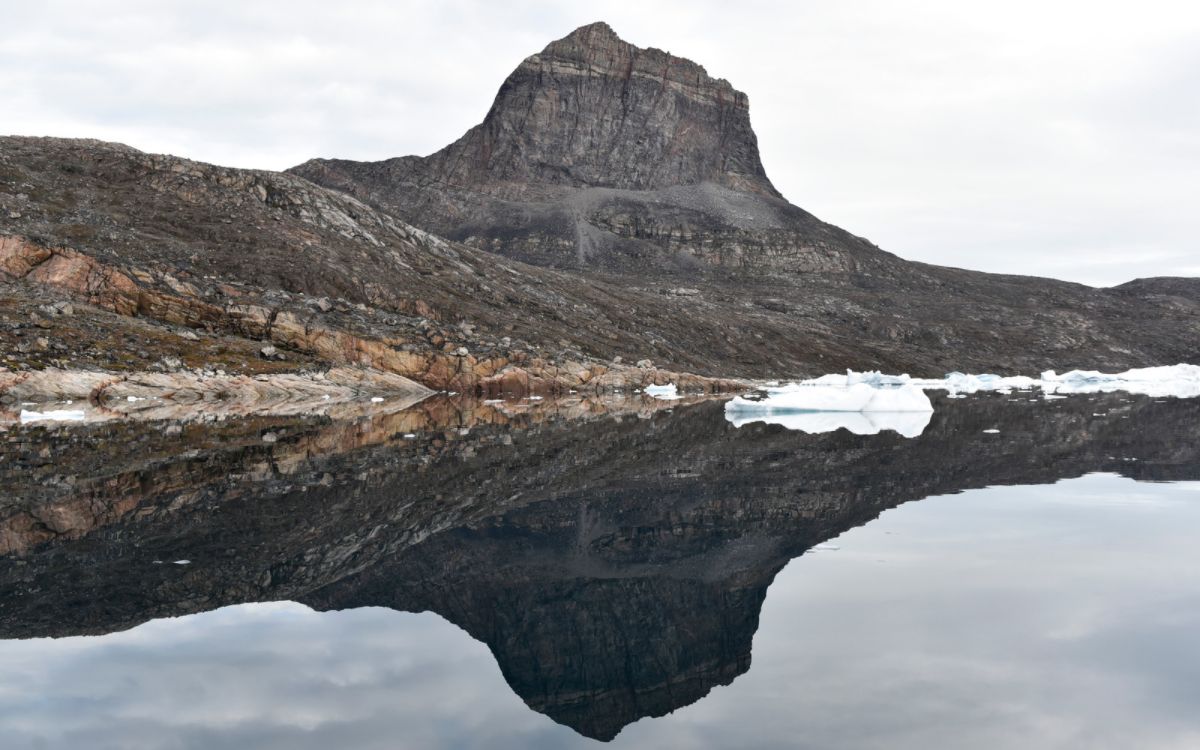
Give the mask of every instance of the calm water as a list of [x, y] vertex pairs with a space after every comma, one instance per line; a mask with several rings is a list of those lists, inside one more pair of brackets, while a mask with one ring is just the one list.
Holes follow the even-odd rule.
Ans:
[[771, 424], [729, 425], [719, 403], [537, 402], [514, 406], [433, 401], [403, 412], [321, 418], [7, 427], [0, 459], [0, 737], [4, 748], [439, 748], [620, 747], [1005, 748], [1192, 748], [1200, 740], [1200, 402], [1110, 395], [1047, 401], [1020, 393], [935, 401], [936, 413], [919, 436], [807, 434]]

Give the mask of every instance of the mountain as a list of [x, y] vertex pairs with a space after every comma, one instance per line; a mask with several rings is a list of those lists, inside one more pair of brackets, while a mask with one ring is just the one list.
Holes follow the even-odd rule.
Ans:
[[503, 84], [483, 122], [430, 157], [403, 157], [375, 163], [314, 159], [289, 171], [342, 190], [442, 236], [533, 263], [565, 267], [597, 267], [617, 271], [645, 268], [685, 273], [716, 265], [725, 270], [853, 271], [888, 264], [892, 259], [866, 242], [819, 220], [784, 200], [766, 176], [750, 121], [748, 97], [723, 79], [712, 79], [700, 65], [656, 49], [642, 49], [621, 40], [605, 22], [581, 27], [522, 62]]
[[504, 82], [484, 122], [436, 154], [370, 163], [314, 159], [286, 173], [219, 167], [94, 140], [0, 137], [0, 352], [0, 403], [76, 396], [53, 377], [29, 378], [28, 372], [82, 370], [109, 376], [146, 385], [163, 372], [201, 371], [224, 392], [245, 391], [246, 378], [302, 374], [318, 389], [328, 383], [314, 374], [351, 365], [409, 379], [411, 387], [485, 394], [631, 389], [665, 381], [705, 392], [741, 387], [725, 378], [779, 378], [856, 368], [936, 376], [954, 370], [1036, 374], [1044, 369], [1109, 369], [1192, 361], [1200, 350], [1200, 282], [1194, 279], [1144, 279], [1107, 290], [1038, 278], [987, 274], [905, 261], [788, 203], [775, 189], [762, 165], [745, 95], [686, 59], [625, 43], [604, 23], [580, 28], [523, 62]]
[[[751, 126], [747, 96], [687, 59], [623, 42], [604, 22], [581, 27], [522, 62], [505, 80], [483, 122], [434, 155], [372, 162], [314, 159], [289, 171], [348, 194], [439, 235], [505, 256], [637, 287], [686, 283], [719, 311], [696, 306], [687, 316], [701, 326], [711, 314], [724, 315], [735, 338], [760, 336], [744, 319], [745, 305], [757, 308], [759, 321], [784, 316], [784, 335], [808, 349], [807, 357], [766, 336], [758, 353], [737, 353], [727, 371], [794, 366], [831, 370], [829, 347], [849, 346], [858, 366], [932, 371], [965, 368], [1031, 371], [1043, 367], [1096, 367], [1173, 362], [1197, 355], [1200, 280], [1149, 280], [1108, 291], [1047, 279], [979, 273], [905, 261], [788, 203], [768, 180]], [[720, 335], [710, 342], [713, 357], [725, 356]]]

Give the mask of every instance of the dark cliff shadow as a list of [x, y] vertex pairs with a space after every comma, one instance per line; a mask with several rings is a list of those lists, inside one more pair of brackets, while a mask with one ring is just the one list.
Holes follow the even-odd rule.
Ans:
[[[0, 558], [0, 636], [12, 638], [112, 632], [158, 617], [180, 615], [243, 602], [290, 599], [324, 610], [372, 606], [438, 613], [490, 647], [507, 681], [529, 706], [591, 738], [612, 739], [630, 722], [686, 706], [750, 669], [753, 636], [769, 584], [790, 559], [902, 502], [989, 485], [1045, 483], [1100, 470], [1145, 481], [1200, 478], [1200, 402], [1107, 395], [1032, 402], [1023, 394], [936, 401], [937, 410], [923, 435], [909, 440], [893, 433], [808, 435], [761, 423], [735, 428], [725, 421], [721, 404], [528, 405], [516, 410], [441, 402], [351, 426], [319, 420], [211, 425], [189, 437], [188, 451], [171, 451], [159, 426], [129, 424], [92, 433], [18, 431], [7, 434], [7, 451], [33, 466], [50, 449], [60, 483], [8, 484], [21, 490], [4, 498], [7, 550]], [[90, 444], [126, 445], [123, 455], [96, 465]]]

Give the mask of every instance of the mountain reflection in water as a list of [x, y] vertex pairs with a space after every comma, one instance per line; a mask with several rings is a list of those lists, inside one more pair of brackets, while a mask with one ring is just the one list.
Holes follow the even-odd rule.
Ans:
[[[686, 707], [747, 671], [767, 588], [790, 560], [904, 502], [989, 486], [1044, 484], [1099, 471], [1140, 480], [1200, 479], [1199, 402], [1104, 395], [1054, 400], [992, 394], [958, 400], [934, 396], [936, 411], [920, 436], [801, 433], [762, 422], [736, 427], [725, 420], [721, 402], [598, 401], [530, 402], [518, 406], [431, 400], [409, 410], [354, 419], [278, 418], [201, 423], [113, 422], [104, 425], [12, 427], [3, 434], [5, 495], [0, 505], [0, 638], [112, 634], [158, 618], [192, 614], [248, 602], [294, 601], [320, 611], [380, 607], [403, 612], [435, 612], [487, 646], [510, 688], [530, 707], [586, 736], [609, 741], [633, 721]], [[329, 619], [367, 641], [346, 641], [347, 658], [370, 662], [371, 643], [390, 655], [396, 644], [380, 640], [397, 614], [364, 609]], [[429, 634], [429, 648], [445, 647], [474, 660], [479, 654], [425, 620], [396, 628]], [[319, 616], [282, 603], [255, 615], [282, 627]], [[3, 643], [4, 661], [26, 667], [47, 642]], [[808, 695], [802, 673], [774, 681], [772, 690]], [[165, 622], [120, 635], [126, 655]], [[87, 680], [143, 679], [99, 663]], [[819, 568], [840, 552], [817, 552], [794, 576]], [[217, 632], [241, 608], [205, 616]], [[0, 720], [35, 737], [39, 731], [2, 712]], [[242, 654], [251, 672], [265, 655], [251, 649]], [[272, 654], [270, 629], [255, 642]], [[357, 746], [352, 732], [328, 743]], [[475, 709], [461, 692], [463, 722]], [[288, 656], [299, 664], [307, 658], [303, 645]], [[449, 676], [425, 672], [422, 677], [432, 685]], [[433, 729], [409, 727], [414, 738]], [[374, 700], [397, 694], [394, 684]], [[754, 671], [778, 672], [770, 662]], [[267, 713], [289, 714], [288, 704]]]

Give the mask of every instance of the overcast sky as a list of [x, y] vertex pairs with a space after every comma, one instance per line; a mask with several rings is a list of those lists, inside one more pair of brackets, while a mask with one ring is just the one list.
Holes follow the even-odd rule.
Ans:
[[1200, 274], [1200, 5], [1188, 2], [812, 2], [730, 0], [549, 2], [293, 0], [287, 2], [123, 0], [4, 0], [0, 39], [0, 132], [100, 138], [225, 165], [281, 169], [315, 156], [373, 159], [433, 152], [482, 119], [504, 77], [525, 57], [581, 24], [606, 19], [626, 40], [692, 58], [747, 93], [768, 174], [789, 200], [906, 258], [987, 270], [1052, 276], [1107, 285], [1142, 276]]

